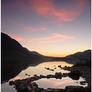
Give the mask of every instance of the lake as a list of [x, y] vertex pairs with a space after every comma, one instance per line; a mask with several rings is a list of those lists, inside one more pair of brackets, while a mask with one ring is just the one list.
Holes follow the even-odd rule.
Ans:
[[[63, 61], [58, 61], [60, 62], [56, 61], [53, 61], [55, 62], [47, 62], [41, 63], [35, 66], [31, 66], [26, 69], [21, 71], [17, 76], [9, 80], [12, 80], [23, 79], [34, 76], [35, 75], [39, 75], [37, 76], [42, 75], [56, 74], [54, 73], [58, 72], [65, 73], [69, 73], [69, 71], [61, 69], [61, 68], [57, 66], [61, 65], [63, 67], [68, 66], [70, 67], [74, 65], [70, 64], [69, 64]], [[81, 76], [79, 80], [74, 80], [68, 77], [63, 77], [62, 79], [58, 79], [52, 78], [49, 79], [43, 78], [36, 81], [35, 82], [37, 83], [39, 87], [47, 89], [45, 88], [63, 88], [63, 89], [67, 86], [71, 85], [76, 86], [85, 86], [83, 87], [87, 86], [87, 82], [85, 85], [81, 85], [80, 82], [80, 81], [84, 81], [85, 79], [84, 80]], [[2, 92], [6, 92], [7, 89], [7, 92], [16, 92], [15, 88], [12, 87], [14, 86], [9, 86], [8, 82], [4, 83], [1, 85], [1, 88]]]

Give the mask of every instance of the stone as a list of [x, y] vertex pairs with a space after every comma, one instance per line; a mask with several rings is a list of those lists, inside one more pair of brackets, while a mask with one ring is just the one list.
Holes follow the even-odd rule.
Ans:
[[75, 80], [79, 80], [79, 78], [82, 74], [79, 70], [76, 70], [72, 71], [68, 74], [70, 78], [71, 78]]
[[61, 79], [62, 77], [62, 73], [60, 72], [56, 72], [55, 75], [56, 80], [57, 79]]

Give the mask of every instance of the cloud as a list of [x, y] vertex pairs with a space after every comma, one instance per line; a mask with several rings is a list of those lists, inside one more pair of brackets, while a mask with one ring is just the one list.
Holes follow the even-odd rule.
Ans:
[[32, 31], [30, 32], [39, 31], [45, 31], [47, 29], [44, 27], [38, 27], [40, 28], [29, 26], [24, 26], [24, 29], [27, 30]]
[[57, 38], [68, 39], [73, 39], [73, 37], [71, 36], [61, 34], [57, 33], [53, 33], [53, 38]]
[[32, 42], [41, 41], [54, 41], [55, 39], [55, 41], [59, 39], [63, 40], [68, 39], [73, 39], [73, 37], [71, 36], [66, 35], [57, 33], [52, 33], [52, 35], [47, 37], [32, 38], [31, 40], [28, 40], [28, 42]]
[[46, 31], [48, 29], [45, 27], [38, 27], [26, 26], [24, 24], [20, 24], [20, 26], [26, 30], [31, 31], [29, 32], [41, 31]]
[[[6, 6], [18, 8], [22, 10], [23, 11], [27, 10], [30, 11], [31, 11], [31, 10], [36, 12], [38, 14], [47, 18], [53, 19], [57, 21], [67, 22], [72, 21], [75, 19], [76, 19], [76, 17], [80, 15], [83, 10], [85, 10], [84, 7], [87, 6], [88, 1], [86, 0], [69, 0], [70, 3], [71, 1], [73, 8], [61, 7], [58, 8], [55, 4], [54, 0], [15, 0], [17, 1], [13, 0], [10, 2], [9, 1], [9, 5], [7, 2], [8, 5]], [[59, 1], [60, 0], [56, 1], [59, 2]]]
[[18, 41], [22, 41], [24, 39], [20, 36], [14, 35], [13, 34], [9, 34], [12, 38]]
[[76, 6], [78, 9], [82, 9], [85, 5], [86, 6], [87, 3], [89, 3], [84, 0], [76, 0]]
[[9, 22], [13, 24], [15, 24], [20, 27], [24, 29], [25, 30], [32, 32], [39, 31], [46, 31], [48, 29], [45, 27], [37, 27], [27, 26], [23, 24], [18, 24], [16, 21], [16, 20], [9, 18], [8, 21]]
[[77, 10], [75, 10], [64, 8], [57, 8], [53, 2], [53, 0], [30, 0], [32, 4], [32, 7], [36, 12], [37, 13], [45, 17], [52, 18], [53, 18], [59, 21], [64, 21], [64, 22], [68, 21], [72, 21], [73, 20], [79, 15], [80, 15], [81, 11], [81, 8], [82, 10], [85, 5], [86, 5], [85, 0], [74, 0], [77, 2], [73, 4], [75, 4], [75, 7], [73, 7]]
[[42, 37], [38, 38], [33, 38], [27, 42], [33, 42], [36, 41], [34, 42], [39, 41], [47, 41], [52, 39], [52, 37]]

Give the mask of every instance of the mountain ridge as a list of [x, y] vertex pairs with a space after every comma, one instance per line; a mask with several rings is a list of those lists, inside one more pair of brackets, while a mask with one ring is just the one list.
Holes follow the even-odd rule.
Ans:
[[79, 52], [69, 55], [65, 57], [51, 57], [42, 55], [37, 52], [33, 51], [29, 51], [27, 48], [23, 47], [20, 43], [13, 39], [9, 36], [4, 33], [1, 33], [1, 77], [2, 81], [7, 80], [14, 77], [15, 76], [24, 69], [30, 66], [31, 65], [36, 65], [43, 62], [48, 61], [67, 61], [65, 62], [73, 64], [82, 63], [86, 63], [84, 62], [90, 63], [91, 61], [91, 50], [87, 50], [83, 52]]

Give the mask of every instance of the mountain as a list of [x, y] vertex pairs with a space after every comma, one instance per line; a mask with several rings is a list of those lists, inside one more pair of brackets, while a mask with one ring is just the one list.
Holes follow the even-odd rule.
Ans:
[[[31, 54], [38, 55], [42, 55], [36, 52], [30, 51], [27, 49], [23, 47], [22, 48], [22, 44], [21, 46], [18, 42], [7, 35], [3, 33], [1, 33], [1, 44], [2, 52], [5, 51], [7, 51], [5, 52], [9, 54], [8, 55], [12, 53], [13, 52], [13, 55], [14, 53], [13, 51], [16, 51], [14, 52], [16, 53], [20, 52], [22, 54], [27, 55], [25, 56], [29, 55], [33, 55]], [[10, 53], [7, 52], [8, 50], [9, 52]]]
[[86, 63], [86, 62], [90, 63], [91, 61], [91, 50], [85, 50], [87, 51], [79, 52], [78, 52], [74, 54], [66, 56], [67, 61], [69, 58], [71, 62], [72, 61], [73, 63], [73, 59], [76, 64], [76, 62], [79, 63]]
[[84, 63], [89, 64], [91, 64], [91, 50], [85, 50], [87, 51], [79, 52], [66, 56], [67, 57], [58, 57], [51, 59], [53, 60], [57, 60], [62, 61], [62, 60], [72, 64], [86, 64]]
[[67, 56], [65, 57], [54, 57], [44, 56], [40, 54], [39, 53], [34, 51], [30, 51], [21, 45], [20, 43], [13, 39], [9, 36], [3, 33], [1, 33], [1, 81], [4, 81], [9, 80], [9, 79], [14, 77], [24, 69], [32, 65], [35, 65], [45, 61], [65, 61], [72, 64], [85, 64], [83, 63], [90, 64], [91, 62], [91, 50], [87, 50], [82, 52], [78, 52]]
[[6, 79], [4, 80], [6, 80], [11, 78], [15, 76], [24, 69], [33, 64], [35, 64], [43, 61], [43, 55], [42, 55], [38, 53], [33, 51], [29, 51], [29, 50], [25, 48], [15, 40], [13, 39], [9, 36], [3, 33], [1, 33], [1, 69], [2, 67], [1, 71], [2, 75], [2, 80]]

